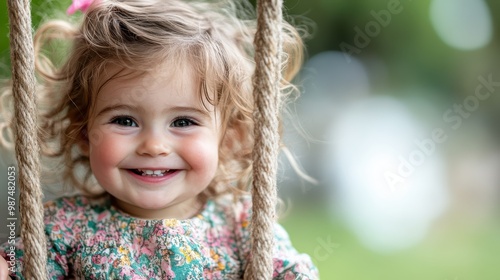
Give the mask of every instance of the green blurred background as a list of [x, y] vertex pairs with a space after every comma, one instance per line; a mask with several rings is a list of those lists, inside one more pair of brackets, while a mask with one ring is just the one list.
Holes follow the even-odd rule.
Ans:
[[[310, 34], [306, 40], [307, 58], [297, 81], [301, 86], [302, 96], [290, 109], [294, 118], [288, 122], [285, 141], [305, 172], [317, 180], [318, 184], [312, 184], [297, 175], [283, 156], [279, 177], [279, 192], [286, 204], [286, 214], [282, 221], [297, 249], [310, 255], [319, 268], [322, 279], [376, 280], [493, 280], [500, 279], [497, 259], [500, 249], [499, 203], [500, 199], [500, 109], [499, 87], [500, 73], [498, 50], [500, 22], [497, 18], [500, 2], [491, 0], [355, 0], [285, 0], [286, 11], [297, 25], [306, 26]], [[34, 28], [41, 21], [54, 15], [61, 17], [70, 1], [33, 0]], [[9, 76], [8, 31], [6, 3], [0, 2], [0, 75]], [[4, 153], [1, 164], [12, 165], [12, 158]]]

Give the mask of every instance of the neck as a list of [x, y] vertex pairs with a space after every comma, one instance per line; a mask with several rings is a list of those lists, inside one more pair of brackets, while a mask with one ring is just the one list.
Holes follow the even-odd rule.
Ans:
[[131, 216], [142, 219], [179, 219], [179, 220], [192, 218], [193, 217], [200, 213], [200, 212], [203, 207], [204, 203], [203, 199], [196, 197], [190, 199], [181, 203], [175, 204], [165, 208], [153, 209], [145, 209], [128, 203], [117, 199], [112, 196], [112, 202], [113, 206]]

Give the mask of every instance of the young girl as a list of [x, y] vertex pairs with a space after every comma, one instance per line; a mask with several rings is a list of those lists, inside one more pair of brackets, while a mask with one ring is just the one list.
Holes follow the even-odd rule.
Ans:
[[[59, 168], [65, 181], [80, 190], [80, 195], [62, 197], [45, 205], [45, 228], [48, 244], [48, 272], [51, 279], [75, 278], [84, 279], [242, 279], [250, 257], [251, 201], [247, 193], [250, 179], [253, 138], [253, 106], [251, 77], [254, 69], [252, 40], [256, 25], [248, 10], [249, 4], [235, 1], [127, 0], [97, 0], [92, 3], [88, 1], [75, 1], [69, 12], [79, 8], [83, 11], [83, 20], [77, 28], [63, 21], [51, 21], [41, 26], [35, 36], [38, 75], [44, 81], [40, 99], [42, 148], [45, 156], [62, 160]], [[318, 273], [308, 256], [297, 252], [292, 246], [285, 230], [275, 224], [274, 279], [318, 279]], [[302, 45], [295, 29], [284, 22], [286, 59], [283, 63], [284, 87], [288, 87], [301, 62]], [[48, 58], [46, 46], [54, 39], [70, 39], [72, 44], [66, 60], [59, 66]], [[8, 262], [10, 275], [22, 279], [23, 253], [22, 240], [16, 239], [14, 262]], [[9, 243], [0, 248], [3, 258], [9, 261]]]

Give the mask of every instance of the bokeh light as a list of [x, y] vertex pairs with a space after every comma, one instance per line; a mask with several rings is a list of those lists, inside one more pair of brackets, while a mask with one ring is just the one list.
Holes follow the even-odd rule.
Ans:
[[490, 43], [493, 32], [493, 27], [491, 15], [489, 8], [483, 0], [433, 0], [430, 6], [430, 14], [433, 26], [441, 39], [450, 46], [458, 49], [469, 50], [480, 48]]

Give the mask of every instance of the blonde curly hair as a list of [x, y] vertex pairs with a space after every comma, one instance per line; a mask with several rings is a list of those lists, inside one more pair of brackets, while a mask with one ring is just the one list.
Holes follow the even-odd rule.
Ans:
[[[64, 182], [87, 194], [99, 194], [104, 192], [97, 184], [92, 174], [88, 156], [80, 149], [82, 141], [89, 141], [87, 130], [88, 122], [100, 89], [114, 76], [106, 79], [106, 70], [111, 66], [140, 73], [151, 72], [160, 61], [172, 63], [190, 63], [197, 73], [200, 83], [200, 99], [213, 105], [219, 109], [223, 134], [219, 150], [219, 164], [217, 174], [203, 194], [213, 196], [229, 192], [240, 193], [248, 189], [252, 167], [252, 152], [254, 140], [252, 115], [254, 111], [252, 77], [254, 68], [253, 53], [253, 40], [256, 24], [252, 6], [244, 0], [239, 1], [141, 0], [100, 0], [93, 3], [77, 24], [62, 20], [51, 20], [41, 25], [35, 35], [36, 70], [39, 82], [39, 119], [42, 154], [57, 161]], [[303, 45], [297, 29], [284, 21], [282, 74], [283, 73], [281, 101], [286, 100], [296, 90], [290, 82], [302, 65]], [[69, 43], [58, 47], [56, 55], [47, 52], [53, 42]], [[62, 52], [65, 56], [61, 63], [57, 62]]]

